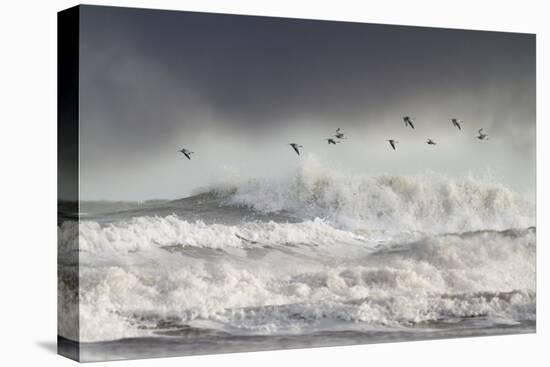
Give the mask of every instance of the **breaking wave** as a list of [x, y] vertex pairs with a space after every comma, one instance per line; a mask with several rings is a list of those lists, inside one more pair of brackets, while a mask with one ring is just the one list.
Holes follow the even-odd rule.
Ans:
[[[470, 318], [490, 326], [536, 320], [535, 246], [535, 206], [498, 183], [470, 178], [456, 180], [433, 174], [410, 176], [347, 176], [308, 163], [290, 177], [268, 181], [255, 180], [215, 186], [193, 197], [113, 214], [90, 215], [80, 222], [63, 222], [58, 228], [61, 275], [59, 279], [60, 310], [71, 310], [78, 302], [79, 335], [70, 323], [60, 325], [60, 335], [86, 342], [112, 340], [130, 337], [182, 335], [183, 330], [209, 330], [237, 335], [278, 335], [340, 330], [400, 329], [414, 327], [417, 332], [436, 323], [451, 323]], [[79, 284], [74, 284], [76, 263]]]
[[460, 232], [470, 230], [491, 229], [523, 228], [535, 225], [534, 205], [502, 185], [487, 179], [483, 180], [470, 177], [463, 179], [452, 179], [436, 174], [427, 174], [411, 176], [393, 176], [389, 175], [375, 176], [346, 175], [332, 172], [314, 163], [303, 165], [295, 175], [279, 180], [252, 180], [233, 185], [220, 185], [209, 191], [224, 199], [224, 204], [248, 207], [258, 211], [269, 213], [288, 212], [300, 218], [324, 218], [347, 228], [365, 228], [371, 230], [384, 230], [393, 232], [414, 231], [433, 233]]
[[77, 227], [68, 223], [59, 228], [59, 246], [66, 251], [76, 250], [89, 253], [112, 252], [120, 252], [125, 253], [152, 250], [167, 247], [199, 247], [216, 249], [287, 245], [292, 244], [327, 245], [340, 243], [355, 244], [365, 244], [369, 242], [366, 237], [356, 233], [335, 228], [323, 220], [318, 218], [298, 223], [246, 222], [238, 226], [218, 224], [212, 224], [208, 225], [201, 221], [191, 222], [186, 221], [173, 214], [166, 217], [138, 217], [125, 221], [104, 225], [90, 221], [84, 221]]
[[110, 340], [133, 336], [156, 335], [192, 326], [239, 334], [275, 334], [311, 332], [339, 327], [366, 329], [374, 327], [398, 328], [471, 317], [483, 319], [489, 324], [513, 324], [523, 320], [534, 320], [536, 316], [535, 263], [535, 229], [504, 231], [486, 231], [429, 237], [403, 244], [388, 244], [360, 257], [343, 260], [331, 257], [322, 249], [312, 248], [308, 256], [285, 249], [270, 249], [257, 258], [245, 253], [238, 256], [225, 255], [214, 262], [195, 252], [189, 254], [165, 252], [176, 262], [150, 263], [137, 267], [120, 264], [97, 267], [81, 265], [80, 300], [81, 335], [81, 341]]

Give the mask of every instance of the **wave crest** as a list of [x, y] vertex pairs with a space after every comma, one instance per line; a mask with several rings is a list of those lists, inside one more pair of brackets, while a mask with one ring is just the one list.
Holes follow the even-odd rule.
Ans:
[[522, 320], [534, 320], [536, 315], [535, 260], [535, 230], [528, 229], [512, 232], [487, 231], [468, 234], [439, 236], [384, 248], [368, 256], [336, 263], [326, 262], [326, 253], [321, 251], [315, 259], [296, 256], [285, 251], [270, 251], [270, 267], [265, 264], [267, 258], [225, 257], [223, 261], [212, 262], [205, 259], [187, 264], [182, 256], [175, 256], [183, 262], [144, 265], [140, 268], [108, 265], [99, 269], [86, 266], [81, 268], [80, 290], [81, 294], [80, 317], [86, 327], [81, 330], [81, 341], [106, 340], [162, 332], [163, 326], [171, 322], [176, 327], [202, 325], [236, 334], [279, 334], [330, 329], [344, 320], [346, 327], [400, 327], [440, 321], [451, 322], [456, 318], [477, 318], [480, 322], [497, 323], [515, 323]]
[[462, 179], [453, 179], [435, 174], [428, 174], [409, 176], [351, 176], [333, 172], [316, 164], [306, 164], [293, 176], [280, 180], [257, 180], [242, 182], [236, 185], [215, 187], [211, 192], [223, 198], [226, 204], [252, 208], [258, 211], [269, 213], [288, 212], [300, 218], [324, 218], [347, 228], [363, 228], [371, 230], [383, 230], [395, 232], [416, 231], [431, 233], [462, 232], [467, 230], [522, 228], [535, 225], [534, 205], [501, 184], [469, 177]]
[[[108, 252], [135, 252], [176, 246], [181, 248], [194, 247], [215, 249], [244, 248], [257, 246], [284, 246], [288, 244], [304, 244], [312, 246], [343, 243], [348, 244], [363, 244], [368, 241], [364, 236], [335, 228], [319, 218], [298, 223], [252, 222], [247, 222], [238, 226], [218, 224], [206, 224], [201, 221], [190, 222], [182, 219], [175, 215], [170, 215], [166, 217], [139, 217], [119, 222], [104, 225], [91, 221], [85, 221], [79, 224], [77, 237], [74, 226], [62, 227], [58, 229], [59, 234], [60, 248], [68, 251], [77, 249], [83, 252], [93, 253]], [[72, 243], [79, 240], [78, 244]]]

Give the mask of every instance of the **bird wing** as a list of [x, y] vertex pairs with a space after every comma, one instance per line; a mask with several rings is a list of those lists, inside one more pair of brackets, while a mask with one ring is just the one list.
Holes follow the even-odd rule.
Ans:
[[292, 147], [299, 156], [300, 154], [300, 153], [298, 149], [295, 145], [292, 145]]
[[191, 159], [189, 153], [187, 152], [181, 152], [190, 160]]
[[395, 149], [395, 145], [393, 141], [391, 141], [389, 142], [393, 149], [394, 151]]
[[414, 125], [413, 125], [411, 120], [409, 120], [409, 125], [412, 126], [410, 127], [414, 129]]
[[483, 128], [482, 128], [478, 130], [478, 132], [481, 136], [482, 132]]

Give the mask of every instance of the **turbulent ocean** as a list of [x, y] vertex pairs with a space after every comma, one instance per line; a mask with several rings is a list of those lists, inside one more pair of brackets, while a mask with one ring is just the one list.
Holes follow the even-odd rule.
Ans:
[[[59, 325], [59, 334], [67, 343], [79, 339], [82, 360], [178, 355], [429, 339], [435, 338], [534, 332], [536, 321], [536, 253], [535, 204], [496, 182], [471, 178], [453, 179], [434, 174], [407, 176], [369, 176], [336, 174], [322, 169], [305, 167], [284, 178], [267, 180], [243, 180], [209, 187], [181, 200], [138, 203], [82, 202], [78, 222], [69, 219], [76, 213], [62, 213], [58, 226], [60, 267], [59, 292], [60, 313], [75, 313], [74, 302], [79, 302], [78, 314], [64, 324]], [[63, 274], [78, 268], [78, 285]]]

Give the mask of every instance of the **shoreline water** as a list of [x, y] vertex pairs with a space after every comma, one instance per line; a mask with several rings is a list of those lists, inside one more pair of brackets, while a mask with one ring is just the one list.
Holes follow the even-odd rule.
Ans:
[[79, 343], [58, 336], [58, 348], [78, 347], [80, 362], [92, 362], [106, 360], [113, 360], [184, 356], [250, 352], [276, 350], [343, 346], [416, 341], [424, 341], [436, 339], [447, 339], [489, 336], [511, 335], [536, 333], [536, 324], [534, 320], [520, 322], [516, 325], [501, 325], [494, 327], [480, 327], [475, 325], [475, 318], [468, 318], [450, 326], [443, 323], [432, 323], [428, 329], [424, 327], [398, 331], [386, 331], [382, 330], [366, 332], [352, 331], [326, 331], [309, 334], [293, 335], [252, 335], [240, 336], [204, 330], [195, 330], [176, 337], [157, 337], [129, 338], [105, 342]]

